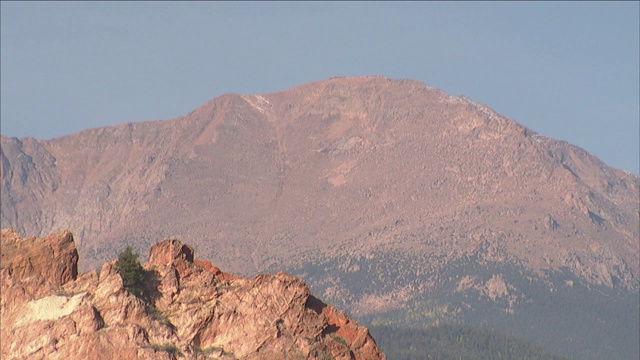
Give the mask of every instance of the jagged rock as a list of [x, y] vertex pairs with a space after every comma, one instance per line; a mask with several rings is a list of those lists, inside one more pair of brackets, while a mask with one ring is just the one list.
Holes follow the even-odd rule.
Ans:
[[8, 284], [25, 286], [26, 291], [36, 296], [52, 287], [57, 287], [77, 278], [78, 271], [78, 253], [71, 233], [67, 231], [59, 234], [53, 234], [45, 238], [29, 238], [23, 239], [14, 231], [7, 229], [2, 229], [2, 261], [0, 265], [0, 271]]
[[216, 278], [224, 280], [227, 279], [238, 279], [239, 277], [232, 274], [222, 272], [218, 267], [212, 265], [211, 262], [198, 259], [194, 259], [194, 263], [200, 266], [206, 270], [212, 273]]
[[[3, 334], [7, 324], [20, 320], [24, 324], [28, 323], [28, 316], [21, 319], [11, 316], [13, 310], [22, 307], [26, 313], [36, 317], [47, 314], [33, 314], [34, 308], [29, 307], [33, 300], [42, 298], [60, 289], [65, 284], [76, 279], [77, 271], [78, 254], [71, 233], [65, 232], [58, 234], [53, 234], [45, 238], [22, 238], [14, 231], [4, 228], [1, 232], [2, 243], [1, 248], [0, 275], [2, 279], [0, 289], [1, 296], [0, 301]], [[25, 349], [33, 349], [41, 347], [46, 342], [44, 338], [34, 339], [29, 342], [21, 341]], [[21, 335], [17, 334], [17, 339], [21, 339]]]
[[[280, 359], [293, 358], [316, 359], [384, 359], [383, 355], [365, 328], [358, 325], [344, 314], [312, 296], [307, 285], [296, 277], [281, 273], [274, 275], [264, 274], [248, 279], [225, 274], [208, 262], [194, 260], [193, 248], [174, 239], [161, 241], [151, 248], [148, 262], [144, 264], [146, 284], [143, 296], [137, 297], [124, 288], [122, 278], [114, 269], [115, 260], [104, 264], [99, 274], [95, 271], [76, 276], [77, 257], [72, 235], [67, 232], [43, 239], [21, 239], [15, 232], [2, 230], [2, 320], [0, 353], [3, 359], [62, 359], [75, 358], [108, 359], [175, 359], [179, 357], [190, 359]], [[46, 284], [39, 292], [28, 292], [23, 284]], [[36, 255], [50, 262], [29, 267], [30, 261]]]
[[153, 245], [150, 250], [149, 259], [149, 264], [158, 266], [159, 265], [173, 265], [179, 273], [181, 277], [189, 276], [193, 271], [194, 252], [193, 248], [187, 245], [183, 244], [179, 241], [174, 239], [175, 240], [166, 240]]

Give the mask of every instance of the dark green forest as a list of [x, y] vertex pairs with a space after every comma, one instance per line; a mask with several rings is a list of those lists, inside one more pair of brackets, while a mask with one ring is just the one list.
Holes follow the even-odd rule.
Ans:
[[380, 348], [387, 356], [389, 360], [408, 360], [419, 359], [442, 360], [483, 360], [487, 359], [502, 360], [512, 359], [525, 360], [562, 360], [569, 359], [522, 340], [490, 330], [480, 329], [463, 325], [444, 324], [421, 329], [399, 328], [387, 326], [370, 326], [370, 331]]
[[[341, 309], [347, 309], [366, 295], [384, 296], [404, 287], [420, 289], [411, 300], [402, 306], [352, 317], [359, 323], [368, 327], [385, 325], [403, 329], [424, 329], [435, 324], [464, 324], [484, 329], [490, 329], [531, 342], [562, 355], [591, 360], [608, 359], [639, 359], [640, 343], [638, 292], [616, 287], [590, 284], [577, 277], [565, 268], [543, 274], [536, 274], [516, 262], [491, 263], [476, 255], [452, 262], [431, 271], [428, 266], [435, 261], [426, 254], [411, 256], [395, 253], [374, 252], [371, 258], [346, 255], [326, 262], [308, 263], [300, 268], [291, 268], [286, 271], [298, 276], [308, 283], [313, 294], [326, 294], [331, 286], [340, 289], [337, 297], [325, 296], [323, 300]], [[498, 273], [510, 287], [508, 291], [516, 300], [511, 305], [507, 297], [490, 298], [476, 288], [458, 289], [459, 281], [467, 275], [474, 276], [479, 284], [485, 284]], [[402, 357], [398, 354], [392, 358], [429, 358], [425, 357]]]

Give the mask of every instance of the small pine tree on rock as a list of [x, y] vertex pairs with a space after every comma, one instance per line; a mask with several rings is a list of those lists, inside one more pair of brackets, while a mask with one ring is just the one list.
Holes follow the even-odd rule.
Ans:
[[131, 247], [127, 246], [125, 250], [120, 253], [117, 261], [115, 264], [115, 270], [122, 276], [124, 287], [132, 293], [138, 296], [142, 295], [142, 291], [144, 280], [144, 270], [138, 259], [140, 254], [135, 253]]

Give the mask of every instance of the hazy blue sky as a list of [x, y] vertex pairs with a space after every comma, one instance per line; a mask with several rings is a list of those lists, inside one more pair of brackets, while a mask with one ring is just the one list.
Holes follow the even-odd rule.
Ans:
[[183, 115], [216, 96], [229, 92], [254, 94], [280, 91], [300, 84], [336, 76], [383, 75], [392, 78], [416, 79], [454, 95], [464, 95], [542, 134], [581, 146], [612, 166], [638, 173], [640, 165], [640, 35], [639, 2], [539, 2], [531, 3], [509, 2], [468, 3], [456, 2], [393, 2], [322, 3], [124, 2], [1, 2], [1, 135], [47, 139], [90, 128], [134, 121], [169, 119]]

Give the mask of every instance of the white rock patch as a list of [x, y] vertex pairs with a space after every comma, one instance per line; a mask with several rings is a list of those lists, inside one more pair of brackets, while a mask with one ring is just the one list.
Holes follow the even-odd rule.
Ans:
[[52, 295], [36, 300], [31, 301], [23, 308], [22, 315], [18, 319], [15, 325], [20, 326], [26, 325], [41, 320], [56, 320], [70, 314], [77, 308], [86, 292], [82, 292], [71, 297]]

